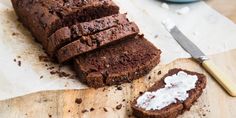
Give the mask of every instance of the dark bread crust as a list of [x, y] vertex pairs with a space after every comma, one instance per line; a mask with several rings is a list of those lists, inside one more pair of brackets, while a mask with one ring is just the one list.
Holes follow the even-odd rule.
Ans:
[[199, 98], [203, 91], [203, 90], [206, 86], [206, 79], [205, 75], [195, 72], [193, 72], [177, 68], [170, 70], [160, 81], [156, 82], [153, 86], [148, 89], [148, 91], [152, 92], [164, 87], [165, 86], [164, 79], [165, 77], [170, 76], [179, 72], [179, 71], [183, 71], [191, 75], [197, 75], [198, 79], [197, 83], [196, 84], [196, 88], [189, 91], [188, 90], [189, 96], [184, 102], [179, 101], [176, 103], [174, 103], [160, 110], [150, 110], [148, 111], [139, 107], [135, 106], [137, 102], [137, 99], [134, 100], [131, 104], [132, 110], [133, 108], [133, 114], [137, 117], [144, 118], [175, 118], [179, 115], [183, 113], [185, 112], [183, 111], [189, 110], [193, 103]]
[[134, 38], [122, 41], [117, 44], [108, 46], [94, 51], [90, 53], [86, 53], [76, 58], [74, 62], [75, 68], [77, 71], [80, 80], [88, 85], [88, 86], [96, 88], [101, 87], [107, 85], [116, 85], [129, 82], [145, 75], [154, 67], [160, 62], [160, 57], [161, 51], [154, 46], [142, 36], [139, 35]]
[[90, 35], [116, 26], [121, 24], [125, 24], [129, 22], [127, 18], [126, 19], [126, 14], [117, 14], [105, 17], [104, 17], [87, 22], [79, 23], [76, 24], [69, 27], [64, 27], [58, 30], [54, 33], [48, 38], [47, 51], [50, 56], [53, 57], [55, 53], [55, 51], [69, 43], [81, 37], [82, 36]]
[[108, 44], [112, 43], [126, 39], [135, 37], [139, 32], [139, 28], [138, 27], [135, 23], [131, 22], [117, 26], [97, 33], [92, 35], [86, 36], [84, 36], [77, 40], [63, 47], [57, 51], [57, 58], [60, 64], [61, 63], [65, 62], [83, 53], [99, 48]]
[[29, 29], [39, 42], [41, 42], [44, 47], [46, 48], [47, 44], [47, 40], [48, 36], [49, 36], [58, 29], [65, 26], [69, 26], [74, 24], [77, 22], [84, 22], [110, 15], [119, 13], [119, 7], [116, 5], [110, 0], [12, 0], [12, 3], [14, 8], [16, 12], [19, 17], [19, 20]]

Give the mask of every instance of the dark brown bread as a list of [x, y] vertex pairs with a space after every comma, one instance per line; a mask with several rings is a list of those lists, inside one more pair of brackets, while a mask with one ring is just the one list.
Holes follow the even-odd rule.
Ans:
[[170, 76], [179, 72], [179, 71], [183, 71], [191, 75], [196, 75], [198, 78], [198, 80], [196, 84], [196, 88], [188, 91], [189, 95], [189, 97], [184, 101], [183, 102], [179, 101], [176, 103], [174, 103], [160, 110], [150, 110], [148, 111], [144, 109], [140, 108], [136, 106], [137, 100], [136, 98], [131, 104], [132, 110], [133, 108], [133, 113], [136, 117], [145, 118], [175, 118], [179, 115], [183, 113], [185, 111], [190, 109], [190, 108], [193, 104], [200, 96], [202, 94], [203, 90], [206, 86], [206, 77], [202, 74], [185, 70], [176, 68], [171, 70], [159, 81], [152, 86], [148, 91], [152, 92], [164, 87], [165, 86], [164, 79], [165, 78], [168, 76]]
[[111, 43], [129, 38], [132, 38], [136, 36], [139, 32], [138, 26], [134, 23], [132, 22], [128, 22], [130, 23], [123, 24], [97, 33], [93, 35], [85, 36], [84, 36], [77, 40], [65, 46], [58, 50], [57, 57], [59, 63], [62, 63], [67, 61], [83, 53], [93, 50]]
[[12, 0], [12, 3], [14, 8], [16, 12], [19, 17], [19, 20], [29, 29], [39, 42], [41, 42], [46, 49], [47, 44], [47, 40], [48, 36], [49, 36], [58, 29], [64, 26], [69, 26], [74, 24], [77, 22], [84, 22], [110, 15], [119, 13], [119, 7], [112, 2], [112, 0]]
[[48, 38], [47, 51], [50, 56], [54, 56], [55, 52], [55, 51], [69, 43], [81, 37], [82, 36], [90, 35], [110, 28], [118, 25], [127, 23], [129, 22], [127, 18], [126, 19], [126, 14], [116, 14], [110, 16], [104, 17], [87, 22], [79, 23], [76, 24], [71, 26], [72, 27], [64, 27], [58, 30], [54, 33]]
[[128, 39], [129, 40], [124, 40], [116, 44], [110, 45], [93, 51], [89, 53], [86, 53], [76, 58], [74, 62], [75, 68], [78, 74], [80, 80], [88, 85], [88, 86], [98, 88], [107, 85], [115, 85], [130, 82], [133, 80], [143, 76], [146, 74], [154, 67], [160, 62], [160, 57], [161, 51], [154, 46], [142, 36], [139, 35], [134, 38]]

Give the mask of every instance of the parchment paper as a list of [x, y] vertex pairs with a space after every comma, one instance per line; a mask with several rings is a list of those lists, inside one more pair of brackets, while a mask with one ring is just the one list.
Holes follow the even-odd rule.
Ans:
[[[185, 58], [190, 57], [176, 42], [171, 36], [161, 23], [164, 20], [168, 18], [172, 19], [184, 34], [188, 37], [206, 53], [209, 55], [225, 51], [236, 48], [236, 25], [232, 22], [208, 6], [204, 2], [200, 2], [191, 4], [177, 5], [171, 4], [169, 10], [161, 8], [161, 2], [154, 0], [114, 0], [121, 8], [121, 12], [128, 12], [128, 17], [139, 25], [142, 33], [144, 33], [146, 38], [154, 44], [154, 45], [162, 50], [161, 64], [165, 64], [178, 58]], [[12, 8], [4, 5], [0, 3], [0, 100], [6, 99], [34, 92], [46, 90], [71, 89], [81, 89], [87, 87], [75, 79], [69, 79], [72, 77], [60, 77], [57, 75], [50, 74], [51, 71], [56, 71], [59, 69], [59, 65], [48, 62], [40, 61], [39, 56], [45, 55], [40, 45], [34, 41], [29, 32], [18, 22], [15, 14]], [[190, 7], [190, 12], [184, 15], [180, 15], [176, 14], [175, 10], [185, 6]], [[60, 71], [68, 73], [72, 76], [74, 74], [72, 70], [68, 65], [60, 69]]]

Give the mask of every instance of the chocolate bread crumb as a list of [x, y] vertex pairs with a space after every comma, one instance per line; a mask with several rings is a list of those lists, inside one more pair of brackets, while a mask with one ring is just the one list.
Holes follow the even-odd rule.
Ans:
[[75, 103], [80, 104], [82, 103], [82, 99], [80, 98], [76, 98]]
[[162, 72], [160, 71], [158, 71], [158, 75], [161, 75]]
[[158, 35], [155, 35], [154, 38], [158, 38]]
[[140, 90], [139, 95], [142, 95], [144, 93], [141, 91]]
[[96, 110], [94, 108], [90, 108], [90, 112]]
[[40, 76], [40, 79], [44, 78], [42, 77], [44, 76]]
[[47, 56], [40, 55], [39, 57], [39, 61], [47, 62], [51, 62], [51, 59]]
[[116, 109], [119, 110], [122, 108], [122, 104], [120, 104], [116, 106]]
[[90, 112], [86, 109], [85, 109], [81, 111], [83, 113]]
[[104, 106], [103, 110], [106, 112], [108, 112], [108, 111]]
[[116, 86], [117, 91], [118, 90], [122, 90], [122, 88], [119, 84], [118, 86]]
[[21, 61], [18, 61], [18, 65], [20, 68], [21, 65]]

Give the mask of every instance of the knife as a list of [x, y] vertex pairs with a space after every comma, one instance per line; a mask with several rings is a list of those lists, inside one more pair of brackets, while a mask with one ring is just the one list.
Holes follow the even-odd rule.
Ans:
[[211, 74], [214, 79], [228, 92], [228, 94], [234, 97], [236, 97], [236, 85], [233, 83], [231, 78], [225, 73], [214, 64], [199, 48], [184, 35], [175, 25], [174, 27], [170, 29], [170, 33], [173, 37], [180, 45], [183, 49], [189, 53], [192, 57], [200, 63], [209, 74]]

